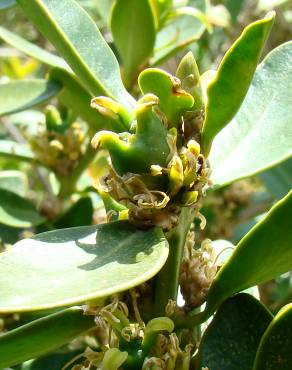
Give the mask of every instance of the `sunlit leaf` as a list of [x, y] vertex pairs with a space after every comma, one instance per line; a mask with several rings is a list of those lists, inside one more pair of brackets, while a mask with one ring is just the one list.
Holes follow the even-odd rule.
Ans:
[[106, 224], [98, 226], [86, 226], [47, 232], [19, 242], [10, 249], [0, 254], [0, 281], [6, 281], [0, 288], [0, 312], [10, 312], [36, 310], [74, 304], [109, 295], [125, 290], [140, 284], [154, 276], [161, 268], [165, 262], [168, 254], [167, 243], [160, 229], [152, 229], [145, 231], [137, 230], [126, 221]]
[[103, 38], [96, 25], [84, 10], [75, 0], [17, 0], [23, 11], [31, 21], [57, 49], [67, 62], [82, 82], [93, 95], [107, 95], [125, 104], [129, 109], [133, 108], [134, 100], [127, 92], [122, 83], [118, 63], [113, 53]]
[[59, 93], [61, 87], [59, 84], [40, 79], [32, 79], [30, 80], [20, 80], [10, 81], [6, 83], [0, 84], [0, 116], [6, 115], [24, 110], [46, 102]]
[[11, 191], [0, 188], [0, 223], [9, 226], [21, 228], [29, 227], [41, 224], [46, 220], [39, 214], [34, 206], [31, 202], [24, 198]]
[[154, 18], [151, 6], [149, 0], [116, 0], [111, 13], [111, 29], [114, 40], [122, 59], [124, 78], [127, 83], [130, 87], [137, 76], [137, 73], [142, 66], [146, 64], [153, 50], [155, 41], [155, 29]]
[[[154, 56], [151, 62], [152, 65], [158, 65], [160, 64], [172, 55], [180, 50], [184, 49], [189, 44], [199, 39], [203, 33], [206, 27], [198, 18], [191, 15], [181, 14], [169, 19], [169, 20], [157, 34], [154, 51]], [[204, 13], [207, 7], [205, 0], [189, 0], [187, 5], [199, 10]]]
[[292, 152], [291, 148], [292, 134], [291, 116], [288, 109], [292, 104], [292, 81], [290, 77], [292, 73], [292, 42], [288, 42], [276, 48], [269, 54], [258, 68], [255, 75], [249, 91], [236, 117], [218, 134], [213, 142], [209, 158], [212, 170], [211, 179], [215, 185], [223, 185], [244, 177], [249, 176], [268, 168], [291, 156]]
[[223, 129], [225, 125], [229, 123], [240, 107], [247, 92], [255, 71], [262, 51], [274, 21], [274, 12], [263, 19], [250, 24], [246, 27], [241, 35], [235, 42], [227, 52], [221, 62], [215, 77], [207, 87], [206, 117], [203, 125], [202, 134], [202, 142], [205, 153], [208, 154], [213, 140], [219, 131]]

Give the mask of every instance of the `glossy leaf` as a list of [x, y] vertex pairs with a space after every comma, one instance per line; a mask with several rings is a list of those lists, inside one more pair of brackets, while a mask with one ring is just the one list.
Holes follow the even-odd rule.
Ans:
[[[157, 34], [154, 50], [154, 56], [151, 62], [152, 65], [158, 65], [174, 54], [188, 46], [191, 43], [199, 39], [205, 30], [205, 25], [197, 18], [192, 15], [181, 14], [169, 19]], [[205, 13], [207, 7], [206, 0], [189, 0], [187, 5]]]
[[259, 346], [253, 370], [271, 370], [275, 369], [280, 370], [291, 370], [292, 366], [292, 355], [291, 351], [292, 345], [292, 304], [288, 304], [277, 314], [267, 329], [263, 336]]
[[20, 160], [26, 162], [34, 162], [35, 160], [34, 156], [32, 152], [28, 147], [26, 144], [24, 144], [9, 140], [0, 140], [0, 158], [2, 157], [12, 159]]
[[63, 59], [58, 56], [48, 52], [40, 47], [28, 41], [14, 33], [8, 30], [3, 27], [0, 27], [0, 38], [5, 42], [13, 47], [34, 58], [38, 60], [43, 63], [47, 64], [53, 67], [57, 67], [68, 71], [72, 71], [71, 70], [67, 63]]
[[219, 66], [216, 76], [208, 86], [207, 91], [206, 117], [203, 125], [202, 134], [202, 142], [205, 153], [208, 154], [214, 137], [222, 130], [227, 123], [229, 123], [240, 107], [248, 90], [258, 63], [262, 51], [269, 34], [274, 21], [274, 13], [269, 13], [265, 19], [254, 22], [245, 28], [241, 35], [226, 53]]
[[291, 241], [289, 237], [292, 227], [292, 218], [286, 216], [292, 213], [292, 190], [287, 196], [277, 203], [259, 223], [248, 232], [240, 242], [229, 260], [220, 270], [216, 276], [211, 286], [208, 296], [206, 309], [203, 313], [204, 316], [208, 316], [213, 313], [223, 300], [235, 293], [258, 284], [269, 280], [292, 269], [292, 256]]
[[73, 0], [16, 0], [26, 15], [32, 22], [56, 48], [64, 58], [88, 90], [94, 95], [107, 95], [121, 102], [131, 110], [134, 104], [134, 99], [128, 94], [123, 85], [121, 80], [118, 62], [93, 21], [77, 2]]
[[52, 351], [69, 342], [76, 337], [94, 327], [95, 324], [92, 316], [85, 316], [81, 307], [72, 307], [34, 321], [0, 336], [0, 368], [17, 365], [25, 361], [42, 355], [48, 352]]
[[0, 0], [0, 11], [3, 10], [9, 9], [10, 8], [16, 5], [16, 0]]
[[140, 68], [146, 64], [153, 51], [155, 40], [155, 29], [154, 18], [151, 6], [149, 0], [116, 0], [111, 13], [111, 29], [115, 44], [121, 56], [125, 81], [127, 85], [131, 86]]
[[46, 102], [56, 95], [57, 95], [61, 88], [59, 84], [53, 82], [49, 82], [45, 80], [37, 79], [31, 79], [33, 80], [11, 81], [6, 83], [0, 84], [0, 116], [6, 115], [24, 110]]
[[161, 268], [167, 259], [168, 251], [167, 243], [160, 229], [152, 229], [145, 231], [137, 230], [127, 222], [123, 221], [95, 226], [86, 226], [68, 229], [57, 230], [40, 234], [28, 239], [24, 239], [0, 255], [0, 281], [6, 281], [0, 288], [0, 312], [8, 312], [27, 311], [68, 305], [110, 295], [130, 288], [140, 284], [154, 276]]
[[269, 54], [258, 68], [246, 98], [235, 118], [215, 137], [209, 157], [212, 170], [211, 178], [214, 184], [221, 186], [244, 177], [252, 175], [274, 165], [279, 162], [291, 156], [292, 127], [288, 107], [292, 106], [292, 82], [290, 77], [292, 73], [292, 65], [290, 61], [292, 57], [292, 42], [288, 42], [276, 48]]
[[272, 314], [257, 300], [248, 294], [241, 293], [227, 300], [220, 306], [211, 323], [206, 330], [201, 341], [199, 349], [198, 360], [200, 368], [208, 368], [214, 370], [251, 370], [259, 343], [263, 334], [273, 318]]
[[37, 211], [33, 204], [29, 201], [13, 192], [0, 188], [0, 223], [10, 226], [15, 227], [23, 228], [38, 225], [44, 222], [45, 220]]

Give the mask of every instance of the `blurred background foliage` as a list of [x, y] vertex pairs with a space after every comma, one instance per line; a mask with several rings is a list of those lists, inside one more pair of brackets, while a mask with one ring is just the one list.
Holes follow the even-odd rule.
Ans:
[[[56, 97], [50, 101], [50, 105], [45, 104], [0, 118], [0, 251], [8, 247], [19, 239], [37, 232], [59, 228], [92, 224], [103, 221], [105, 217], [102, 202], [92, 185], [97, 172], [103, 170], [104, 158], [101, 152], [86, 171], [78, 176], [76, 191], [63, 196], [60, 187], [66, 187], [66, 179], [70, 173], [78, 168], [81, 158], [86, 154], [91, 133], [85, 123]], [[271, 8], [277, 11], [276, 23], [263, 55], [277, 46], [291, 39], [292, 31], [292, 0], [213, 0], [205, 5], [205, 1], [191, 0], [191, 5], [201, 10], [204, 16], [201, 20], [196, 19], [196, 27], [190, 30], [186, 22], [185, 40], [168, 40], [164, 46], [157, 49], [147, 64], [161, 67], [173, 74], [181, 58], [190, 50], [194, 53], [201, 73], [211, 69], [216, 69], [223, 55], [247, 24], [264, 16]], [[202, 212], [207, 220], [207, 226], [197, 237], [199, 242], [204, 238], [228, 240], [236, 244], [242, 237], [267, 211], [273, 204], [290, 190], [292, 179], [292, 158], [256, 176], [242, 180], [221, 188], [208, 190]], [[48, 73], [48, 66], [29, 57], [0, 40], [0, 83], [31, 78], [42, 78]], [[53, 48], [33, 27], [13, 1], [1, 1], [0, 6], [0, 25], [14, 32], [27, 40], [49, 51], [54, 52]], [[292, 298], [292, 273], [288, 273], [259, 287], [260, 299], [275, 313]], [[115, 53], [120, 58], [114, 44], [109, 25], [110, 10], [113, 0], [79, 0], [80, 4], [89, 12]], [[68, 347], [48, 359], [42, 358], [43, 362], [49, 361], [49, 370], [58, 369], [68, 360]], [[6, 317], [1, 330], [7, 330], [31, 320], [29, 315]], [[158, 26], [160, 41], [164, 38], [168, 26], [175, 30], [177, 20], [166, 14]], [[25, 152], [21, 161], [14, 155], [9, 154], [3, 142], [17, 143]], [[73, 343], [70, 353], [79, 354], [85, 343]], [[26, 364], [22, 369], [41, 369], [43, 364]], [[189, 5], [188, 1], [174, 0], [177, 6]], [[188, 38], [188, 32], [197, 32], [196, 38]], [[132, 93], [136, 93], [136, 81], [130, 88]], [[208, 32], [201, 25], [202, 21], [208, 24]], [[33, 155], [34, 160], [22, 160]], [[19, 222], [19, 213], [23, 216]]]

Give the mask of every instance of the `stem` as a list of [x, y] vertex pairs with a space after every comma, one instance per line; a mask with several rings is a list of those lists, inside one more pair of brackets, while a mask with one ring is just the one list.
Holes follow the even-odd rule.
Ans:
[[194, 211], [190, 208], [183, 208], [179, 219], [178, 226], [167, 234], [167, 238], [169, 245], [169, 255], [166, 263], [157, 276], [155, 293], [154, 316], [156, 317], [165, 315], [165, 307], [170, 299], [176, 301], [178, 292], [180, 268], [186, 237], [194, 217]]

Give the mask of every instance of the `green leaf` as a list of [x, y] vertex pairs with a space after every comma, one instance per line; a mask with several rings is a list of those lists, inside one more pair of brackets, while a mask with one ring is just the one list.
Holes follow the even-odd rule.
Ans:
[[222, 130], [227, 123], [229, 123], [240, 107], [245, 97], [255, 71], [262, 51], [269, 34], [274, 21], [275, 13], [269, 13], [264, 19], [254, 22], [245, 28], [242, 34], [231, 47], [225, 55], [220, 64], [216, 75], [207, 88], [206, 118], [203, 125], [202, 134], [202, 142], [205, 153], [208, 154], [214, 137]]
[[287, 194], [291, 188], [292, 180], [292, 158], [290, 158], [284, 162], [277, 165], [270, 169], [259, 174], [260, 179], [267, 189], [269, 193], [277, 199], [279, 199]]
[[[187, 47], [191, 43], [199, 39], [205, 30], [205, 25], [198, 19], [191, 15], [182, 14], [169, 19], [157, 34], [154, 50], [154, 56], [151, 61], [151, 65], [158, 65], [167, 59], [172, 55]], [[207, 6], [206, 4], [206, 0], [189, 0], [187, 5], [199, 10], [205, 14]]]
[[17, 0], [24, 12], [32, 22], [56, 48], [68, 63], [81, 81], [90, 92], [95, 95], [107, 95], [123, 103], [127, 108], [132, 109], [134, 104], [134, 99], [128, 94], [123, 85], [121, 80], [118, 62], [93, 21], [77, 2], [73, 0]]
[[292, 67], [290, 61], [292, 57], [292, 42], [288, 42], [276, 48], [269, 54], [258, 68], [246, 98], [240, 110], [232, 122], [223, 129], [216, 137], [213, 143], [209, 158], [212, 171], [211, 179], [215, 185], [223, 185], [247, 176], [252, 175], [274, 165], [292, 155], [291, 147], [292, 127], [290, 119], [289, 108], [292, 104], [292, 83], [291, 79]]
[[20, 80], [11, 81], [6, 83], [0, 84], [0, 116], [6, 115], [28, 109], [35, 106], [46, 102], [59, 93], [61, 87], [59, 84], [40, 79], [33, 79], [29, 80], [25, 80], [19, 81]]
[[146, 64], [148, 59], [151, 55], [154, 47], [155, 39], [155, 29], [154, 18], [151, 6], [148, 0], [117, 0], [114, 4], [111, 14], [111, 29], [115, 44], [122, 59], [124, 79], [130, 87], [137, 75], [137, 73], [142, 66]]
[[90, 106], [90, 102], [92, 98], [90, 94], [81, 84], [77, 77], [72, 72], [70, 68], [64, 60], [59, 57], [48, 52], [5, 29], [0, 27], [0, 38], [1, 38], [10, 45], [30, 56], [40, 61], [53, 67], [49, 74], [51, 81], [54, 81], [64, 86], [59, 95], [59, 98], [64, 104], [72, 109], [74, 113], [84, 119], [90, 126], [92, 130], [97, 131], [103, 129], [108, 129], [117, 132], [124, 131], [116, 122], [103, 115], [99, 114], [96, 110], [94, 111]]
[[143, 94], [151, 93], [159, 98], [158, 106], [166, 116], [166, 117], [171, 124], [171, 126], [176, 126], [180, 123], [182, 114], [184, 113], [192, 107], [194, 103], [194, 98], [190, 94], [183, 90], [177, 78], [162, 70], [157, 68], [149, 68], [140, 73], [138, 81], [141, 90]]
[[161, 230], [156, 228], [145, 231], [138, 230], [125, 221], [93, 226], [86, 226], [68, 229], [64, 229], [43, 233], [16, 243], [14, 247], [0, 254], [0, 280], [6, 281], [0, 288], [0, 313], [36, 310], [68, 305], [110, 295], [130, 288], [150, 279], [161, 269], [168, 256], [168, 245]]
[[17, 365], [27, 360], [37, 357], [54, 350], [67, 343], [79, 335], [87, 331], [95, 326], [94, 321], [92, 316], [84, 316], [82, 308], [78, 307], [72, 307], [59, 312], [34, 321], [0, 336], [0, 368]]
[[292, 211], [292, 190], [287, 196], [277, 203], [259, 223], [248, 232], [240, 242], [229, 260], [220, 270], [216, 276], [211, 286], [208, 296], [206, 309], [203, 313], [204, 318], [211, 315], [221, 303], [226, 298], [233, 294], [263, 282], [267, 281], [288, 271], [292, 268], [292, 257], [291, 240], [289, 237], [292, 227], [292, 218], [288, 216]]
[[34, 226], [38, 225], [44, 222], [45, 220], [37, 211], [34, 206], [31, 202], [13, 192], [0, 188], [0, 223], [4, 224], [9, 226], [22, 228]]
[[263, 336], [258, 349], [253, 370], [291, 370], [292, 366], [292, 355], [291, 351], [292, 345], [292, 304], [289, 304], [281, 309], [269, 326]]
[[200, 369], [204, 367], [214, 370], [251, 370], [259, 343], [264, 332], [273, 318], [272, 314], [257, 300], [248, 294], [241, 293], [227, 300], [221, 305], [211, 323], [206, 330], [201, 341], [199, 349], [198, 360]]
[[50, 80], [55, 81], [63, 85], [63, 88], [59, 96], [59, 98], [63, 104], [67, 106], [78, 116], [79, 116], [86, 121], [94, 133], [95, 132], [103, 129], [107, 129], [116, 132], [121, 132], [125, 131], [125, 127], [121, 125], [117, 124], [117, 122], [111, 118], [101, 114], [96, 110], [91, 107], [90, 104], [92, 98], [90, 94], [84, 89], [75, 76], [59, 68], [53, 68], [49, 74]]
[[67, 63], [63, 59], [58, 56], [48, 52], [40, 47], [28, 41], [14, 33], [8, 30], [3, 27], [0, 27], [0, 37], [3, 41], [26, 54], [36, 59], [45, 64], [49, 65], [53, 67], [58, 67], [62, 69], [66, 70], [70, 72], [71, 70]]
[[2, 157], [12, 159], [14, 159], [26, 162], [32, 162], [36, 161], [32, 152], [28, 147], [26, 144], [19, 143], [14, 141], [6, 140], [0, 140], [0, 158]]
[[19, 195], [20, 196], [24, 196], [26, 193], [28, 189], [28, 184], [27, 179], [24, 173], [20, 171], [14, 170], [2, 170], [0, 173], [0, 189], [3, 189], [11, 191]]
[[0, 0], [0, 11], [8, 9], [16, 5], [16, 0]]

